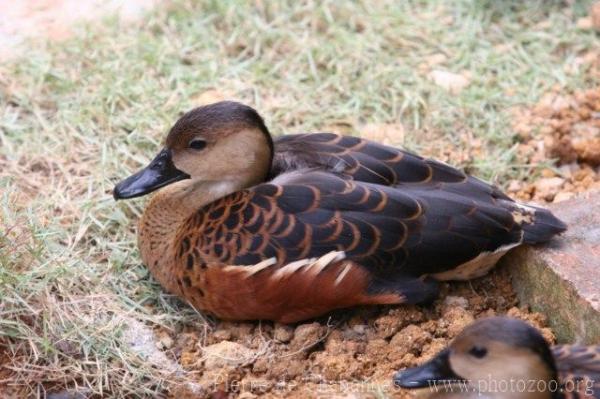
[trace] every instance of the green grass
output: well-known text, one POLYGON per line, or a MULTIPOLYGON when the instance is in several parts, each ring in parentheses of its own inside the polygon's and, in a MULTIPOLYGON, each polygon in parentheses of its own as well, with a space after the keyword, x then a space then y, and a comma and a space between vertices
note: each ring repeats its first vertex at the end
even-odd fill
POLYGON ((333 129, 358 134, 366 123, 402 123, 407 134, 397 143, 431 155, 449 154, 448 158, 475 139, 481 140, 482 150, 458 162, 482 177, 502 182, 534 175, 540 166, 520 164, 512 152, 516 140, 511 130, 510 109, 535 103, 542 94, 557 85, 566 91, 599 83, 591 81, 584 68, 572 72, 573 59, 591 49, 599 38, 593 32, 577 30, 575 21, 585 13, 590 1, 567 6, 558 1, 458 1, 445 5, 435 1, 325 2, 258 2, 251 6, 237 1, 178 2, 152 12, 142 24, 123 24, 115 19, 80 27, 77 37, 61 43, 33 43, 26 57, 0 65, 0 347, 5 353, 0 358, 11 371, 0 370, 0 382, 22 387, 32 395, 44 396, 45 389, 80 388, 85 394, 110 397, 145 396, 167 392, 170 381, 186 377, 144 359, 122 338, 131 324, 179 330, 183 324, 205 328, 207 322, 188 307, 163 293, 140 264, 135 241, 135 222, 143 206, 142 201, 115 204, 110 194, 113 184, 148 160, 179 113, 197 104, 202 94, 210 90, 254 105, 263 115, 274 134, 333 129), (428 60, 442 53, 446 60, 433 68, 471 75, 471 85, 454 95, 430 82, 428 60))

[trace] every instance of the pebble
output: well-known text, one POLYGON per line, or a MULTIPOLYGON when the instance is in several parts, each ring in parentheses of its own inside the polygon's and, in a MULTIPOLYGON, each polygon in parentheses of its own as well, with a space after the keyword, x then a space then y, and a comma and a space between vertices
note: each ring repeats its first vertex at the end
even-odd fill
POLYGON ((460 92, 470 84, 470 80, 465 76, 458 74, 446 71, 440 70, 434 70, 429 74, 429 78, 438 86, 450 92, 455 94, 460 92))
POLYGON ((323 326, 319 323, 315 322, 308 324, 303 324, 297 327, 294 333, 294 336, 290 344, 290 348, 294 351, 308 349, 313 346, 320 341, 323 336, 325 331, 323 326))
POLYGON ((574 197, 575 195, 575 193, 571 192, 558 192, 554 197, 553 202, 556 203, 565 201, 570 199, 574 197))
POLYGON ((444 300, 444 306, 453 307, 460 307, 464 309, 466 309, 467 308, 469 304, 467 299, 463 297, 459 296, 447 296, 444 300))
POLYGON ((294 332, 293 328, 287 325, 276 323, 274 327, 273 338, 278 341, 284 343, 290 342, 291 340, 294 336, 294 332))
POLYGON ((548 201, 552 201, 557 192, 565 182, 565 179, 558 177, 551 177, 549 178, 544 178, 540 179, 535 182, 536 195, 548 201))
POLYGON ((230 366, 239 366, 251 362, 255 354, 252 350, 238 343, 229 341, 223 341, 216 344, 210 345, 202 348, 204 363, 206 369, 215 369, 230 366))

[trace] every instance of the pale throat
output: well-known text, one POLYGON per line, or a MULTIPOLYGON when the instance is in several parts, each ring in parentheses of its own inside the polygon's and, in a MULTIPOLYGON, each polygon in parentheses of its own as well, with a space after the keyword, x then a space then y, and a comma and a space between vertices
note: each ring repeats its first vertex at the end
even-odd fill
POLYGON ((175 256, 176 240, 180 226, 193 214, 209 203, 243 188, 243 182, 232 180, 210 181, 197 181, 189 179, 175 183, 163 188, 150 199, 140 221, 138 237, 140 251, 143 262, 149 269, 155 279, 169 291, 175 294, 181 294, 180 289, 177 284, 175 273, 175 256))

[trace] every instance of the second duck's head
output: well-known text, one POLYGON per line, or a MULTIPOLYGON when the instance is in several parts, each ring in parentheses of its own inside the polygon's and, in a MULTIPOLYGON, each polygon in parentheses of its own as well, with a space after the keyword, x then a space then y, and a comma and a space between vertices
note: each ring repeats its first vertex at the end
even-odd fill
POLYGON ((261 116, 251 107, 236 102, 225 101, 193 109, 182 116, 169 131, 164 147, 147 167, 117 184, 113 192, 115 199, 125 199, 141 196, 173 183, 183 180, 229 184, 236 189, 250 186, 264 180, 269 172, 273 154, 273 142, 261 116))
POLYGON ((551 350, 540 332, 523 321, 505 317, 493 317, 479 320, 465 328, 449 347, 428 362, 419 367, 403 370, 394 375, 394 385, 411 389, 427 389, 432 393, 436 390, 440 392, 464 388, 464 392, 473 392, 472 396, 464 395, 468 397, 499 398, 553 398, 558 394, 557 375, 555 363, 551 350), (524 384, 526 390, 522 392, 524 384))

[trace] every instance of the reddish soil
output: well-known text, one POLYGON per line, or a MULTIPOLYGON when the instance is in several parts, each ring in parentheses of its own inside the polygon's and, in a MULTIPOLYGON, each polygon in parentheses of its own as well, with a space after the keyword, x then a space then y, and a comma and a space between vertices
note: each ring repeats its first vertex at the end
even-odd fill
MULTIPOLYGON (((600 87, 597 88, 566 94, 557 91, 546 94, 537 105, 529 109, 517 110, 514 127, 521 140, 518 149, 518 157, 520 162, 529 164, 545 162, 549 159, 557 159, 557 167, 543 170, 541 179, 527 183, 512 180, 508 188, 510 194, 522 200, 534 200, 540 202, 559 202, 570 198, 581 192, 592 190, 600 190, 600 87)), ((597 72, 600 76, 600 54, 596 61, 597 72)))

